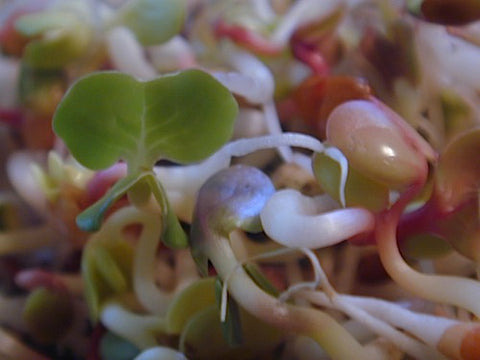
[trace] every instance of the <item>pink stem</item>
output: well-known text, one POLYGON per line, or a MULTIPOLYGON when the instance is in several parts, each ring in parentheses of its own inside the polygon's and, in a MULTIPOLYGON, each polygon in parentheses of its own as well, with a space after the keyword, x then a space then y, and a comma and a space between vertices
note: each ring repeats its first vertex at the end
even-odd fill
POLYGON ((315 46, 298 40, 292 39, 291 44, 292 52, 297 59, 303 62, 308 66, 309 66, 313 73, 317 75, 328 75, 330 70, 328 65, 324 57, 320 52, 315 46))
POLYGON ((380 258, 385 269, 392 279, 408 291, 415 295, 431 301, 448 304, 460 307, 472 312, 477 316, 480 316, 480 303, 477 302, 480 297, 480 282, 471 279, 454 276, 432 275, 423 274, 409 266, 402 257, 398 249, 396 232, 399 220, 406 206, 412 200, 422 187, 423 182, 419 182, 418 185, 411 186, 390 209, 378 214, 375 235, 380 258))
POLYGON ((228 38, 234 42, 258 54, 272 56, 278 55, 283 50, 282 47, 244 27, 237 25, 231 25, 226 23, 222 20, 218 20, 214 26, 214 30, 215 36, 219 38, 224 37, 228 38))
POLYGON ((18 128, 22 125, 23 119, 23 115, 20 109, 14 108, 10 109, 6 108, 0 108, 0 122, 2 122, 9 126, 16 128, 18 128))

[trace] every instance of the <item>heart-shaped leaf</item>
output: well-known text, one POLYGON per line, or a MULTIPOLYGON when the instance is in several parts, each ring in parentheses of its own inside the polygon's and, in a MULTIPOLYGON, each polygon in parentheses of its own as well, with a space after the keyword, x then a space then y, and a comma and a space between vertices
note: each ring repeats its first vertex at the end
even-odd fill
POLYGON ((231 93, 211 76, 201 70, 189 70, 173 75, 163 76, 148 82, 141 82, 128 75, 115 72, 104 72, 91 74, 79 80, 67 93, 59 105, 53 119, 54 130, 65 142, 73 155, 81 164, 92 169, 103 169, 122 159, 127 161, 129 173, 138 173, 145 169, 151 169, 156 161, 161 158, 167 159, 181 163, 188 163, 198 161, 210 155, 229 139, 233 130, 233 123, 237 113, 237 105, 231 93))

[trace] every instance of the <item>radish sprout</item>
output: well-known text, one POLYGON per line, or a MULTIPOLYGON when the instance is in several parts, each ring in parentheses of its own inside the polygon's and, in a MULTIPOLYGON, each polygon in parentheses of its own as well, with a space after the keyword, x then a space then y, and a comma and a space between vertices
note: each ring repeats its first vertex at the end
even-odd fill
POLYGON ((174 359, 221 360, 479 359, 480 238, 479 93, 480 7, 477 0, 128 0, 0 0, 0 137, 1 143, 0 214, 0 357, 9 359, 128 360, 174 359))

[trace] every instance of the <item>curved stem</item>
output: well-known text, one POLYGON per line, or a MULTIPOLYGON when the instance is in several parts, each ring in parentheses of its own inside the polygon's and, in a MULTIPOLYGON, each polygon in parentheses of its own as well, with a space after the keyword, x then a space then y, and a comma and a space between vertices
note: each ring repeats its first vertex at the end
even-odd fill
POLYGON ((126 308, 120 303, 116 302, 112 302, 105 305, 101 312, 101 319, 103 324, 112 332, 130 341, 141 349, 149 348, 158 345, 155 335, 155 333, 162 332, 166 332, 166 325, 165 320, 156 316, 135 314, 126 308))
POLYGON ((238 263, 228 240, 217 235, 215 241, 209 241, 205 250, 222 280, 228 279, 228 287, 231 294, 240 305, 253 315, 274 326, 289 332, 306 335, 314 339, 334 359, 371 359, 372 354, 367 354, 366 350, 337 322, 327 314, 319 310, 284 303, 260 289, 238 263))
POLYGON ((336 209, 328 211, 321 211, 321 204, 316 199, 302 195, 299 191, 291 189, 285 189, 276 192, 268 201, 262 210, 260 216, 263 228, 267 235, 275 241, 287 247, 303 247, 312 249, 325 247, 336 244, 358 234, 370 232, 373 228, 375 219, 371 212, 362 208, 356 208, 336 209))
MULTIPOLYGON (((384 319, 383 316, 377 316, 374 309, 368 307, 370 299, 366 299, 337 294, 331 300, 325 293, 317 291, 303 291, 300 296, 318 305, 336 309, 345 313, 353 319, 366 326, 367 328, 390 341, 403 351, 412 356, 419 359, 444 359, 435 349, 436 343, 429 347, 417 340, 401 332, 395 328, 399 323, 390 324, 388 319, 384 319), (361 303, 354 301, 358 299, 361 303)), ((392 313, 402 308, 397 306, 391 305, 389 309, 392 313)), ((408 316, 409 321, 413 316, 409 311, 408 316)), ((417 323, 415 328, 424 330, 421 326, 420 328, 417 323)), ((411 328, 412 324, 408 323, 407 329, 411 328)), ((418 331, 422 335, 424 335, 422 331, 418 331)))
POLYGON ((238 139, 227 144, 219 150, 219 156, 231 157, 234 156, 243 156, 259 150, 284 146, 296 146, 316 152, 324 152, 324 145, 317 139, 308 135, 297 133, 284 133, 279 134, 260 136, 253 138, 246 138, 238 139))
POLYGON ((116 228, 110 233, 115 234, 115 229, 118 235, 128 225, 138 224, 142 225, 140 236, 135 249, 133 275, 133 284, 134 290, 139 302, 151 313, 159 315, 164 315, 174 294, 165 292, 158 288, 155 281, 155 261, 162 231, 162 225, 158 215, 153 214, 139 210, 132 206, 119 210, 111 216, 107 224, 116 228))
POLYGON ((143 226, 138 242, 135 249, 133 279, 133 284, 135 292, 141 304, 151 313, 159 315, 164 315, 172 298, 172 294, 161 291, 157 286, 155 280, 155 261, 158 248, 160 241, 161 229, 162 227, 160 222, 157 218, 143 217, 141 221, 143 226))
POLYGON ((480 302, 477 301, 480 297, 480 282, 470 279, 453 276, 439 275, 427 275, 419 272, 410 267, 402 257, 397 246, 396 229, 396 222, 380 218, 377 224, 376 231, 377 244, 380 258, 384 267, 393 280, 415 295, 436 302, 449 304, 464 308, 472 312, 477 316, 480 316, 480 302))
POLYGON ((342 295, 342 298, 358 307, 398 328, 405 330, 422 340, 431 347, 435 348, 440 340, 445 330, 454 325, 461 324, 461 321, 425 313, 417 313, 403 306, 377 298, 372 298, 347 295, 342 295))
POLYGON ((406 206, 419 190, 420 186, 413 186, 407 190, 391 208, 378 216, 375 232, 375 237, 380 258, 385 269, 392 279, 401 286, 415 295, 431 301, 453 305, 469 310, 477 316, 480 316, 480 302, 477 301, 480 297, 480 282, 470 279, 453 276, 441 275, 426 275, 414 269, 407 264, 400 253, 397 243, 397 227, 401 215, 406 206))

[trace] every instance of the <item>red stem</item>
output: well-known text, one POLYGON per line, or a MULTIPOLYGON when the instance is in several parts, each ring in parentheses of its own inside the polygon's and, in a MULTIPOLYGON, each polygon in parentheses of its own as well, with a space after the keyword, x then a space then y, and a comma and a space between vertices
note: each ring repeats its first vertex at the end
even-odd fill
POLYGON ((305 63, 311 69, 314 74, 319 75, 328 75, 330 70, 328 65, 324 57, 318 49, 314 46, 294 38, 291 43, 292 52, 297 59, 305 63))
POLYGON ((215 36, 219 38, 224 37, 228 38, 234 42, 258 54, 270 56, 278 55, 283 50, 282 47, 261 36, 246 28, 239 25, 231 25, 226 23, 222 20, 218 20, 214 26, 214 30, 215 36))
POLYGON ((2 122, 9 126, 16 128, 20 128, 21 125, 23 121, 23 115, 21 110, 16 108, 9 109, 7 108, 0 108, 0 122, 2 122))
POLYGON ((375 236, 379 253, 383 266, 392 279, 402 287, 408 291, 415 295, 431 301, 448 304, 460 307, 472 312, 477 316, 480 316, 480 307, 478 300, 480 297, 480 284, 475 280, 456 276, 436 275, 424 274, 414 269, 407 264, 402 257, 398 249, 396 232, 399 220, 405 208, 422 187, 423 182, 419 182, 418 185, 411 186, 390 209, 378 214, 375 232, 375 236))

